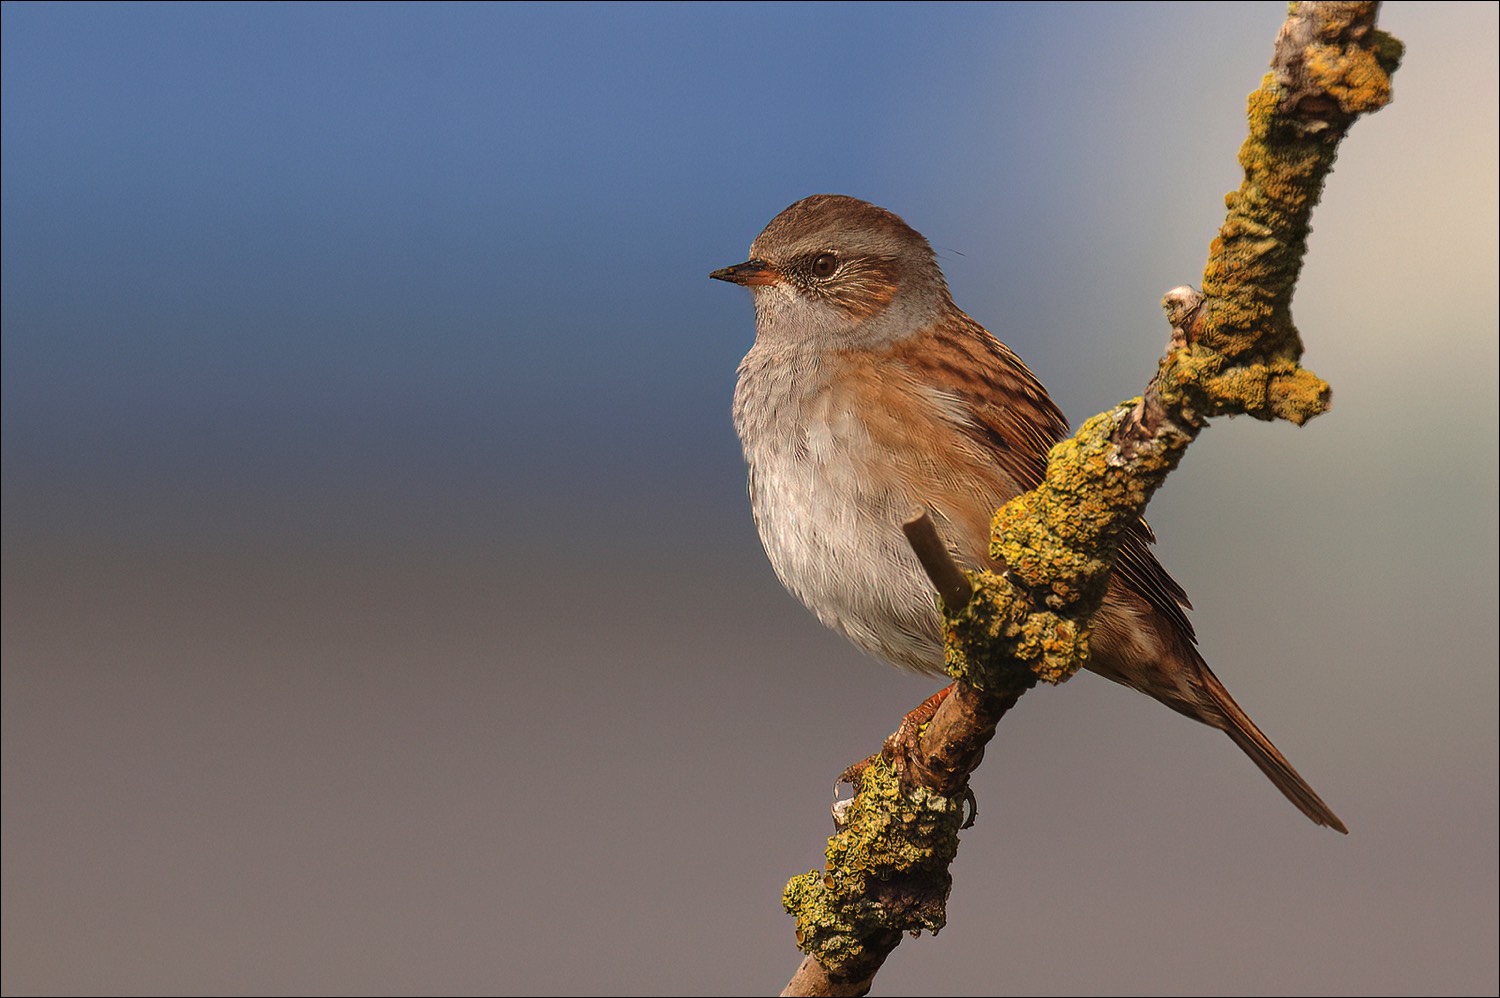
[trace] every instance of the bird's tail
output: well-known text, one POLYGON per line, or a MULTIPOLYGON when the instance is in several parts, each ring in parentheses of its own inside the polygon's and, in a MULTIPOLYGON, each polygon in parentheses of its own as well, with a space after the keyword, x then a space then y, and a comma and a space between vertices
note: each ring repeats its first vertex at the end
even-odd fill
POLYGON ((1224 731, 1290 801, 1316 824, 1329 827, 1346 835, 1349 830, 1234 700, 1222 684, 1207 666, 1203 663, 1202 676, 1205 691, 1211 695, 1222 713, 1224 731))

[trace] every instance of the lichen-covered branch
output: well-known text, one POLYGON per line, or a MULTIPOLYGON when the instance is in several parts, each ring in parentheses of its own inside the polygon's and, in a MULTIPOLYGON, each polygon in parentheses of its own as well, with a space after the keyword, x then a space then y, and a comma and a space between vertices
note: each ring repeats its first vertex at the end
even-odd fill
POLYGON ((1196 420, 1220 414, 1244 413, 1263 419, 1286 419, 1298 425, 1328 409, 1330 394, 1327 384, 1299 366, 1303 343, 1290 315, 1291 298, 1305 256, 1310 220, 1341 139, 1359 115, 1377 110, 1390 100, 1390 78, 1404 50, 1400 42, 1374 27, 1377 3, 1305 3, 1294 6, 1280 32, 1271 69, 1249 101, 1249 134, 1238 155, 1246 177, 1238 190, 1226 196, 1227 216, 1211 248, 1204 274, 1202 301, 1181 327, 1187 341, 1167 355, 1153 384, 1165 404, 1196 420))
POLYGON ((1341 138, 1358 117, 1390 101, 1390 77, 1402 55, 1401 43, 1375 28, 1376 2, 1294 3, 1277 39, 1270 71, 1249 101, 1249 135, 1239 154, 1245 182, 1226 198, 1227 216, 1211 246, 1201 292, 1179 287, 1162 299, 1173 331, 1168 351, 1143 395, 1096 416, 1051 452, 1044 484, 996 511, 990 553, 1007 571, 968 573, 967 586, 941 543, 932 543, 931 524, 908 525, 914 548, 943 597, 947 667, 956 684, 931 712, 903 725, 878 757, 857 768, 858 793, 838 809, 825 869, 795 877, 783 900, 797 921, 798 945, 808 956, 783 994, 862 995, 903 933, 940 930, 971 773, 1001 717, 1036 681, 1063 682, 1086 663, 1091 618, 1101 603, 1122 538, 1210 417, 1237 413, 1301 424, 1329 408, 1329 385, 1301 366, 1302 344, 1289 307, 1305 253, 1310 219, 1341 138))

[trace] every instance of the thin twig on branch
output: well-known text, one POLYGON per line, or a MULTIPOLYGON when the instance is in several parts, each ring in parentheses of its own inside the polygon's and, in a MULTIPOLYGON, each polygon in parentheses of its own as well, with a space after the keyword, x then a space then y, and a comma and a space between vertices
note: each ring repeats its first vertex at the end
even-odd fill
POLYGON ((903 531, 912 549, 946 606, 952 608, 963 607, 972 596, 973 588, 963 571, 954 560, 937 531, 929 515, 925 511, 903 524, 903 531))

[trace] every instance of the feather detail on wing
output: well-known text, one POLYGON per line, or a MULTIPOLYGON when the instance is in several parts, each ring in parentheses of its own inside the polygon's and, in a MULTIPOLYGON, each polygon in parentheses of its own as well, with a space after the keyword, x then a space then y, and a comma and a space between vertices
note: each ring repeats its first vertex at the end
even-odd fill
MULTIPOLYGON (((1029 369, 1010 349, 962 312, 962 321, 945 320, 893 346, 885 359, 908 368, 920 383, 943 385, 955 421, 1009 482, 1004 500, 1037 487, 1044 480, 1049 450, 1070 434, 1067 420, 1029 369)), ((1184 589, 1170 576, 1149 550, 1155 539, 1149 526, 1142 518, 1123 536, 1115 576, 1144 599, 1190 642, 1196 642, 1194 629, 1184 610, 1192 608, 1184 589)))

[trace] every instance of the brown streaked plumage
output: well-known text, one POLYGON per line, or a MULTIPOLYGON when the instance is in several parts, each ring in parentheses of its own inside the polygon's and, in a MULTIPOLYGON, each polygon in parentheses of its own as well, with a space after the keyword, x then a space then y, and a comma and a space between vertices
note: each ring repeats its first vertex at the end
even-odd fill
MULTIPOLYGON (((989 519, 996 508, 1042 481, 1049 448, 1069 433, 1065 418, 1020 359, 954 304, 927 240, 892 213, 854 198, 816 194, 785 209, 753 242, 750 261, 711 274, 755 291, 757 340, 740 367, 733 414, 747 459, 752 510, 768 556, 782 583, 823 621, 862 648, 907 669, 942 673, 940 625, 928 581, 901 533, 900 523, 927 509, 960 565, 994 567, 988 556, 989 519)), ((1226 733, 1304 814, 1343 833, 1344 825, 1241 710, 1197 652, 1186 594, 1148 550, 1153 537, 1143 520, 1126 538, 1104 604, 1095 619, 1089 668, 1226 733)))

